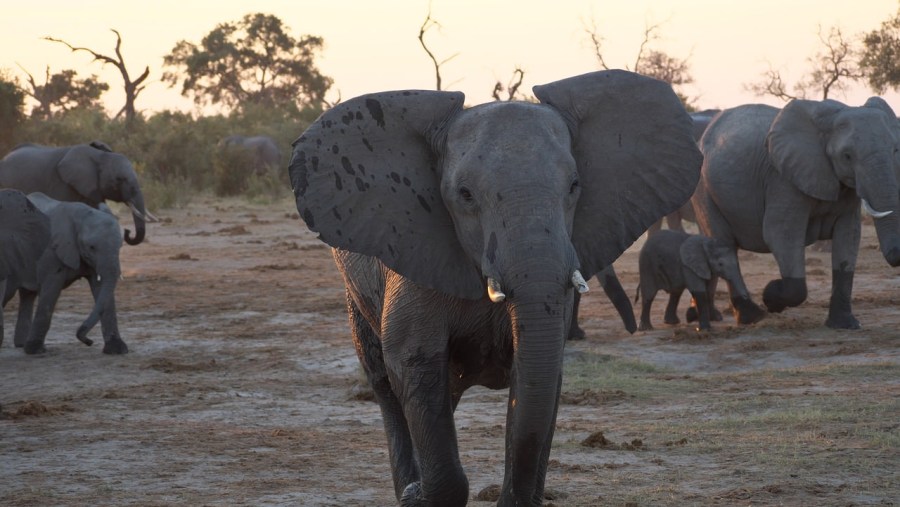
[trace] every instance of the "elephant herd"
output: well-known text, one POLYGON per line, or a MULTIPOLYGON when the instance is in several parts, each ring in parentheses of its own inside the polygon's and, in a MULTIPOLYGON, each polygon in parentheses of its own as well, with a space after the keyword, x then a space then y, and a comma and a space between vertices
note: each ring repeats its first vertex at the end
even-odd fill
MULTIPOLYGON (((861 227, 860 208, 873 215, 882 253, 890 266, 900 266, 900 154, 900 128, 892 109, 877 97, 855 108, 833 101, 794 100, 782 109, 755 105, 689 115, 669 85, 625 70, 591 72, 533 88, 537 102, 495 102, 464 108, 465 96, 458 92, 407 90, 374 93, 347 100, 326 111, 296 139, 288 169, 299 216, 329 246, 346 287, 352 341, 383 415, 395 494, 400 505, 465 505, 469 484, 460 462, 453 414, 465 390, 476 385, 508 390, 505 472, 498 505, 541 505, 558 407, 566 339, 578 335, 577 300, 596 275, 629 329, 650 329, 649 308, 658 289, 671 293, 664 322, 675 323, 678 298, 686 287, 697 303, 691 314, 703 329, 721 315, 712 301, 718 277, 726 279, 737 323, 748 324, 806 300, 804 247, 818 240, 833 239, 832 294, 825 325, 835 328, 859 328, 851 308, 851 292, 861 227), (639 327, 611 263, 661 218, 692 210, 703 235, 663 230, 650 236, 640 254, 642 309, 639 327), (773 253, 781 275, 766 286, 758 306, 743 281, 736 250, 773 253)), ((52 253, 62 244, 60 215, 99 231, 108 213, 94 209, 106 198, 130 204, 137 234, 125 242, 141 242, 148 215, 132 174, 107 176, 99 168, 116 167, 116 159, 101 145, 66 148, 21 147, 0 161, 0 185, 48 196, 3 191, 0 281, 5 303, 14 292, 41 291, 31 331, 16 331, 16 344, 39 352, 48 321, 39 320, 45 284, 50 292, 87 275, 97 304, 76 335, 81 339, 99 319, 108 353, 126 352, 106 302, 118 276, 117 243, 104 247, 116 251, 115 269, 100 273, 84 252, 52 253), (58 174, 62 163, 103 159, 92 179, 58 174), (20 213, 24 234, 7 226, 10 213, 20 213), (17 275, 16 264, 37 258, 37 267, 17 275), (13 185, 13 166, 30 167, 13 185), (55 268, 68 273, 44 282, 42 277, 55 268), (49 198, 85 203, 78 210, 49 198)), ((87 233, 69 224, 73 236, 87 233)))

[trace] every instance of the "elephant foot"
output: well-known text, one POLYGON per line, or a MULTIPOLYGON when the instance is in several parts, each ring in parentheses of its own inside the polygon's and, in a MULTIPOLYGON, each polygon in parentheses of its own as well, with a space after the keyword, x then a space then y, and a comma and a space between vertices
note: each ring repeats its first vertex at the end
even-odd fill
POLYGON ((117 336, 113 336, 113 337, 106 341, 102 352, 105 354, 125 354, 128 352, 128 348, 124 341, 117 336))
POLYGON ((718 309, 714 308, 712 308, 710 312, 710 320, 713 321, 722 321, 723 319, 723 315, 718 309))
POLYGON ((782 278, 784 279, 773 280, 768 283, 763 292, 763 302, 769 312, 774 313, 778 313, 789 307, 799 306, 807 297, 807 286, 804 278, 782 278))
POLYGON ((576 325, 577 326, 573 326, 569 333, 568 340, 575 341, 583 340, 587 337, 583 329, 576 325))
POLYGON ((647 322, 641 321, 637 329, 640 331, 649 331, 654 329, 650 322, 647 322))
POLYGON ((686 311, 685 316, 685 320, 689 323, 697 321, 699 317, 697 309, 695 306, 690 306, 686 311))
POLYGON ((466 504, 468 497, 468 487, 467 483, 460 491, 456 491, 443 495, 434 495, 438 498, 427 499, 422 491, 421 482, 414 482, 406 486, 400 498, 400 503, 401 507, 419 507, 439 505, 453 506, 466 504))
POLYGON ((859 322, 852 313, 843 313, 841 314, 829 314, 825 324, 828 327, 834 329, 847 329, 851 330, 860 329, 861 327, 859 322))
POLYGON ((664 320, 665 324, 676 325, 680 323, 680 319, 675 315, 665 315, 664 320))
POLYGON ((39 342, 31 341, 27 341, 24 346, 24 352, 29 355, 42 354, 46 353, 46 349, 43 343, 39 342))
POLYGON ((743 325, 752 324, 759 321, 765 316, 766 312, 756 304, 752 302, 749 298, 734 298, 732 301, 732 305, 734 309, 737 323, 743 325))

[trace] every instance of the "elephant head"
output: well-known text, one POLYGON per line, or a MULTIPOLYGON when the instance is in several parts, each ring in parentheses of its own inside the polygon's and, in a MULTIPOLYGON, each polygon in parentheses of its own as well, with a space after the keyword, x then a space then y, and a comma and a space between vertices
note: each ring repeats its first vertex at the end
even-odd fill
POLYGON ((624 71, 603 71, 570 78, 533 88, 541 103, 496 102, 463 109, 463 93, 431 91, 396 91, 361 96, 342 103, 325 113, 296 141, 289 169, 298 210, 306 225, 331 246, 372 256, 413 283, 470 301, 486 298, 503 305, 510 316, 513 354, 507 432, 507 470, 503 496, 530 503, 542 490, 559 393, 563 350, 571 312, 573 285, 583 291, 583 281, 614 261, 652 222, 686 202, 698 181, 701 156, 690 134, 691 121, 669 85, 624 71))
POLYGON ((681 245, 679 251, 682 265, 702 280, 711 280, 715 275, 738 285, 739 289, 739 296, 750 297, 741 280, 737 257, 733 249, 718 239, 700 235, 690 235, 681 245))
POLYGON ((842 187, 852 188, 862 200, 862 205, 874 218, 882 254, 891 266, 900 266, 900 187, 897 182, 900 175, 900 133, 895 114, 885 101, 873 96, 862 107, 850 107, 833 100, 818 101, 796 100, 791 102, 778 114, 769 131, 767 141, 770 156, 776 169, 804 193, 817 199, 828 201, 837 201, 842 187))

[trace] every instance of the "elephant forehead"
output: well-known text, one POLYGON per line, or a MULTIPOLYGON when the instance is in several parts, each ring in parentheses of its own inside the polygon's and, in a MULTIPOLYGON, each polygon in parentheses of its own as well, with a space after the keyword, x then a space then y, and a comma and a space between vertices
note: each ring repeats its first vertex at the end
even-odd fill
POLYGON ((478 106, 467 110, 448 128, 445 160, 451 164, 470 164, 497 169, 506 167, 543 166, 547 164, 570 164, 574 169, 574 161, 571 156, 571 140, 567 126, 560 115, 546 106, 521 102, 497 102, 478 106))

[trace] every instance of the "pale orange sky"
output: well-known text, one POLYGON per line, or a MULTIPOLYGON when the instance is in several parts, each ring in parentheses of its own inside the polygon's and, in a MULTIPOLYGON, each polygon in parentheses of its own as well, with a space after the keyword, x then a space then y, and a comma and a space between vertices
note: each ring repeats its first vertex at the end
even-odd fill
MULTIPOLYGON (((507 81, 517 65, 525 70, 525 88, 598 69, 585 28, 593 22, 604 39, 606 64, 622 68, 633 65, 646 25, 660 24, 660 38, 650 46, 689 60, 695 83, 682 89, 702 108, 729 107, 749 102, 782 103, 770 97, 756 97, 744 86, 759 79, 770 66, 780 71, 788 83, 796 82, 807 69, 806 59, 822 47, 817 38, 818 27, 840 26, 846 37, 874 29, 898 11, 898 0, 739 0, 633 0, 626 2, 571 0, 540 1, 534 0, 285 0, 246 2, 227 0, 161 0, 140 4, 118 0, 38 0, 0 8, 0 67, 22 78, 21 65, 42 82, 47 64, 53 73, 70 67, 84 77, 95 73, 111 85, 104 99, 112 113, 122 106, 121 78, 113 67, 92 63, 88 53, 71 53, 65 46, 42 40, 47 35, 112 55, 116 38, 108 29, 117 28, 123 36, 122 50, 131 75, 137 77, 147 65, 152 71, 145 91, 138 97, 138 108, 149 111, 166 109, 193 110, 192 102, 161 82, 162 58, 182 38, 196 43, 218 23, 237 20, 250 11, 277 15, 295 35, 308 34, 323 36, 327 47, 317 60, 321 71, 335 80, 330 100, 390 89, 435 88, 433 65, 417 42, 418 30, 430 7, 432 15, 443 27, 429 31, 426 40, 439 59, 457 55, 442 67, 444 89, 465 91, 469 105, 488 101, 495 80, 507 81)), ((857 106, 872 94, 862 83, 832 97, 857 106)), ((900 94, 889 92, 884 97, 900 114, 900 94)))

